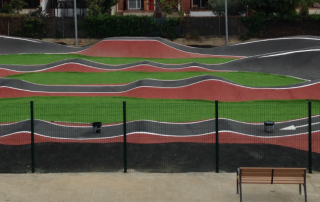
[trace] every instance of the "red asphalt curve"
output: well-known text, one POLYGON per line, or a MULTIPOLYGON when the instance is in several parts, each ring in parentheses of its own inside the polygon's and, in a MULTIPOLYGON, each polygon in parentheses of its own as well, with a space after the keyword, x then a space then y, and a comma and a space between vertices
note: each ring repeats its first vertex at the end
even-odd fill
MULTIPOLYGON (((305 151, 308 151, 308 134, 303 134, 291 136, 279 137, 272 137, 268 138, 242 135, 236 133, 230 132, 219 132, 219 144, 263 144, 276 145, 286 147, 293 148, 305 151)), ((142 144, 151 144, 174 143, 182 142, 195 143, 215 143, 215 133, 199 136, 187 136, 183 137, 171 136, 166 136, 154 135, 142 133, 136 133, 134 134, 127 135, 127 143, 142 144)), ((80 140, 59 138, 54 138, 37 135, 35 133, 34 143, 44 143, 46 142, 57 143, 118 143, 123 142, 123 137, 121 136, 111 138, 93 139, 84 139, 80 140)), ((0 144, 7 145, 23 145, 31 143, 30 134, 31 133, 24 132, 20 133, 12 134, 11 135, 0 137, 0 144)), ((316 153, 320 153, 320 132, 313 132, 312 135, 313 146, 312 151, 316 153)))
POLYGON ((182 87, 163 88, 157 87, 139 87, 123 92, 119 92, 105 93, 107 92, 96 93, 84 92, 86 93, 64 92, 36 92, 17 89, 6 87, 0 87, 0 97, 3 98, 29 97, 34 96, 81 96, 85 97, 106 96, 119 96, 143 98, 178 99, 190 99, 215 100, 231 102, 234 101, 268 100, 277 100, 281 99, 285 100, 298 99, 320 99, 320 93, 316 93, 320 88, 320 82, 312 85, 297 88, 281 89, 268 89, 244 87, 240 86, 217 80, 206 80, 201 82, 182 87))
POLYGON ((34 71, 16 71, 5 69, 1 69, 0 67, 0 77, 10 76, 11 75, 27 73, 40 72, 104 72, 125 71, 130 71, 151 72, 185 72, 191 71, 212 72, 227 72, 229 71, 210 70, 199 67, 188 67, 173 69, 168 69, 156 67, 149 65, 138 65, 136 66, 119 69, 102 69, 88 66, 80 64, 70 63, 66 63, 68 64, 64 64, 47 69, 34 71))
POLYGON ((162 43, 158 41, 148 40, 136 40, 138 41, 130 40, 105 40, 107 41, 102 41, 92 46, 85 50, 79 52, 71 53, 72 54, 77 54, 89 56, 102 57, 129 57, 152 58, 209 58, 213 57, 226 58, 242 58, 244 57, 221 55, 217 55, 199 54, 182 51, 162 43))

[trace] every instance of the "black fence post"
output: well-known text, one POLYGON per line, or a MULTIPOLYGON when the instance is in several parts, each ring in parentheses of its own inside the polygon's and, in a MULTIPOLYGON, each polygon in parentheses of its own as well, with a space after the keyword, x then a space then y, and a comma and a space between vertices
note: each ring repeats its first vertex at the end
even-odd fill
POLYGON ((215 121, 216 137, 216 173, 219 173, 219 133, 218 130, 219 132, 218 124, 219 126, 218 121, 218 100, 216 100, 215 103, 215 121))
POLYGON ((308 141, 309 151, 308 149, 309 153, 308 155, 309 157, 309 173, 312 173, 312 133, 311 116, 312 116, 311 111, 312 113, 311 108, 312 110, 311 105, 311 101, 308 101, 308 141))
POLYGON ((127 149, 126 134, 126 101, 123 101, 123 146, 124 168, 124 173, 127 173, 127 149))
POLYGON ((31 119, 31 163, 32 173, 36 172, 35 171, 35 166, 34 151, 34 110, 33 101, 30 101, 30 105, 31 119))

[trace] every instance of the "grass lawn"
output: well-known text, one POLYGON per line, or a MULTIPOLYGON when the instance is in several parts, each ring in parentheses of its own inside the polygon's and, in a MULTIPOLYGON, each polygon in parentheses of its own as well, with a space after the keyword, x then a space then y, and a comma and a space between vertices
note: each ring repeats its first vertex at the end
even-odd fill
POLYGON ((113 72, 93 73, 71 72, 41 72, 37 73, 28 73, 24 74, 12 75, 5 78, 18 79, 40 84, 47 84, 51 85, 58 84, 64 85, 91 84, 116 84, 127 83, 143 79, 149 78, 163 80, 175 80, 188 78, 201 75, 212 75, 227 79, 236 83, 247 86, 259 87, 274 86, 280 86, 294 84, 299 83, 305 81, 295 78, 283 76, 261 73, 239 72, 169 72, 113 72))
POLYGON ((14 64, 27 65, 46 64, 63 60, 68 59, 72 59, 76 58, 88 60, 99 63, 117 65, 122 64, 126 64, 143 61, 151 61, 166 64, 180 64, 193 62, 197 62, 205 64, 218 64, 228 62, 236 59, 224 58, 196 58, 174 59, 168 59, 146 58, 126 58, 96 57, 86 56, 74 54, 20 54, 18 55, 0 55, 0 64, 14 64))
MULTIPOLYGON (((170 122, 183 122, 210 119, 215 117, 215 103, 211 101, 195 100, 148 99, 121 97, 29 97, 25 98, 18 98, 0 99, 0 123, 25 120, 30 118, 30 100, 34 100, 34 107, 35 119, 54 121, 60 121, 83 122, 89 123, 97 121, 101 121, 104 123, 117 123, 123 121, 122 101, 126 101, 127 113, 127 120, 152 120, 170 122)), ((219 102, 219 117, 227 118, 240 121, 249 122, 263 122, 267 120, 280 121, 295 119, 307 116, 308 109, 307 100, 279 100, 275 101, 269 100, 264 101, 234 102, 219 102)), ((320 101, 312 101, 312 114, 320 114, 320 101)))

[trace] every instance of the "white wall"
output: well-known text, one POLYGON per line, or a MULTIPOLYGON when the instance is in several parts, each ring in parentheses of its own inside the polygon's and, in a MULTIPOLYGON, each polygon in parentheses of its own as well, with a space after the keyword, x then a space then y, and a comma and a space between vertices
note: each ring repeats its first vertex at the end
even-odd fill
MULTIPOLYGON (((42 7, 42 12, 44 10, 48 2, 48 0, 42 0, 42 2, 40 2, 40 5, 42 7)), ((41 1, 41 0, 40 0, 41 1)))

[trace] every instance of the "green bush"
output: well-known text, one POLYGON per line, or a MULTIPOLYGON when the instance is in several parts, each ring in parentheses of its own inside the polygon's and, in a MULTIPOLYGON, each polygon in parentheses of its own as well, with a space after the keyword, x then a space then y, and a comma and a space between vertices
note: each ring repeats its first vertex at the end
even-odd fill
POLYGON ((98 38, 112 37, 123 36, 155 36, 158 31, 162 37, 166 37, 171 39, 175 37, 174 28, 179 25, 180 19, 178 18, 169 18, 164 21, 164 23, 156 23, 155 19, 151 17, 147 16, 136 16, 132 15, 120 16, 115 15, 113 16, 107 14, 103 14, 96 17, 92 16, 87 16, 81 25, 84 30, 87 37, 98 38))
POLYGON ((263 24, 266 20, 267 19, 265 13, 261 12, 257 12, 251 17, 242 17, 241 20, 243 24, 247 27, 248 31, 247 35, 249 36, 247 37, 252 37, 261 29, 263 24))
POLYGON ((3 4, 1 8, 0 9, 0 13, 4 13, 9 14, 13 13, 13 10, 11 4, 6 3, 8 2, 3 2, 3 4))
POLYGON ((310 15, 306 16, 306 19, 312 21, 320 21, 320 14, 312 14, 314 15, 310 15))
POLYGON ((46 35, 45 26, 45 22, 40 18, 25 18, 23 22, 23 36, 31 38, 37 38, 41 39, 45 37, 46 35))
MULTIPOLYGON (((262 27, 267 23, 274 22, 280 23, 279 22, 285 23, 298 22, 302 20, 301 15, 293 14, 295 15, 289 14, 285 14, 281 15, 277 14, 271 14, 267 16, 265 13, 260 12, 256 12, 252 17, 242 17, 241 19, 242 23, 248 28, 247 36, 242 36, 243 38, 258 37, 263 37, 264 33, 263 35, 261 31, 262 27)), ((314 17, 310 15, 306 15, 305 19, 310 20, 316 20, 318 17, 315 15, 314 17)))
POLYGON ((301 3, 301 7, 299 13, 300 16, 305 17, 309 14, 309 9, 306 1, 302 1, 301 3))

